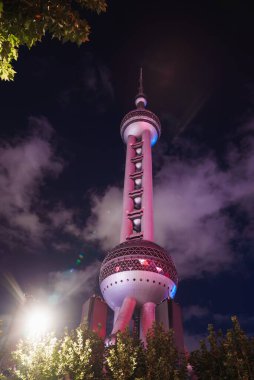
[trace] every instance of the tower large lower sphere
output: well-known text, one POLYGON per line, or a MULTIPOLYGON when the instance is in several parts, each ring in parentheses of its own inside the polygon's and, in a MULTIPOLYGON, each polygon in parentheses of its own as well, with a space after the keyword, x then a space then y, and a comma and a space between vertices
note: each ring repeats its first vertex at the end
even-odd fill
POLYGON ((114 312, 114 320, 112 335, 128 327, 135 311, 139 313, 140 327, 140 337, 145 342, 147 332, 155 320, 155 307, 165 299, 174 297, 178 282, 177 273, 172 260, 166 251, 161 247, 153 242, 153 197, 152 174, 152 160, 151 147, 155 144, 161 133, 160 121, 157 116, 145 108, 147 103, 142 86, 142 72, 141 70, 139 92, 135 99, 136 110, 130 112, 123 118, 120 129, 122 138, 127 146, 124 187, 123 202, 123 212, 120 244, 107 253, 100 270, 100 287, 105 301, 114 312))

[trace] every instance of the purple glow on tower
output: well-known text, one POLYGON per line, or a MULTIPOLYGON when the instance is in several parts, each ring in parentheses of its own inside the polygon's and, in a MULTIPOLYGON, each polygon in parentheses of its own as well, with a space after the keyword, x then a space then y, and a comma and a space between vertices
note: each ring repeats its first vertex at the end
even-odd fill
POLYGON ((123 119, 120 127, 121 137, 127 146, 123 198, 123 210, 120 243, 107 254, 102 264, 100 274, 100 287, 104 298, 109 307, 114 310, 114 325, 112 331, 113 336, 118 331, 123 331, 129 325, 134 312, 139 314, 140 326, 140 337, 145 343, 147 331, 155 320, 155 309, 156 305, 175 294, 177 287, 178 279, 175 267, 172 260, 165 250, 153 242, 154 236, 153 207, 152 155, 151 148, 160 137, 161 131, 160 121, 157 116, 146 108, 147 102, 143 89, 142 69, 141 68, 139 83, 139 90, 135 100, 136 109, 128 113, 123 119))

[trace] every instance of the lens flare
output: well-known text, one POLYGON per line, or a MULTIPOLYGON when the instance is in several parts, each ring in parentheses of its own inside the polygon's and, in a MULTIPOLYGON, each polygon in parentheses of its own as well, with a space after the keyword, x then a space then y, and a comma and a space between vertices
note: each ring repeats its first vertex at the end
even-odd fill
POLYGON ((25 301, 25 297, 24 293, 15 279, 12 274, 8 273, 4 273, 3 276, 3 284, 8 291, 9 291, 11 295, 13 295, 16 300, 21 304, 23 304, 25 301))

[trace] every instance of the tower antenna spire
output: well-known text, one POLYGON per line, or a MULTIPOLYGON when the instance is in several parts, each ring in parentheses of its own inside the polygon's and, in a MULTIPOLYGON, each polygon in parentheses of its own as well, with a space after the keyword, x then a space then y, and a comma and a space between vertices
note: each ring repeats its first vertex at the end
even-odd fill
POLYGON ((144 94, 143 85, 143 70, 141 66, 140 70, 139 83, 138 93, 139 95, 143 95, 144 94))
POLYGON ((143 70, 141 66, 140 70, 139 79, 138 94, 136 95, 135 102, 137 108, 142 108, 146 107, 147 103, 146 95, 144 94, 143 83, 143 70))

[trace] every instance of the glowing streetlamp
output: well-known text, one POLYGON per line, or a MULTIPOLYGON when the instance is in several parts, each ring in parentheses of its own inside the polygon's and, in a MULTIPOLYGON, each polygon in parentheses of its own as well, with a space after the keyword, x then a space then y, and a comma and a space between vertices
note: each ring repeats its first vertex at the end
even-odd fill
POLYGON ((23 329, 23 333, 25 337, 29 339, 34 341, 39 339, 48 332, 52 328, 52 324, 53 320, 52 314, 48 308, 44 306, 38 305, 33 305, 27 309, 24 314, 23 329))

